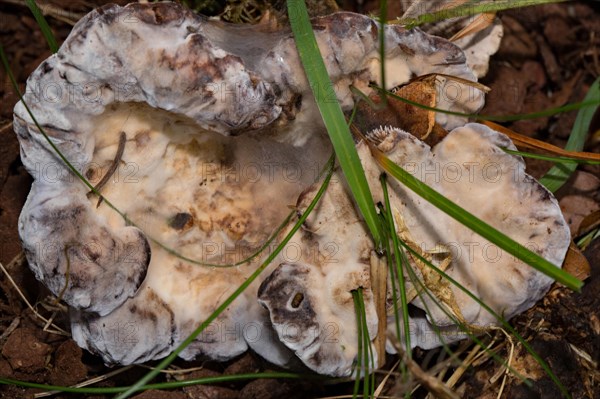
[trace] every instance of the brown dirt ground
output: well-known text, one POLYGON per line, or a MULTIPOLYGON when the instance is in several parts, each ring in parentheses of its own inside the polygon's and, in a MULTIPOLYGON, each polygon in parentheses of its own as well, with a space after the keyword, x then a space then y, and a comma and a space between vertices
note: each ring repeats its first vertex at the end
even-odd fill
MULTIPOLYGON (((499 115, 531 112, 581 100, 600 71, 600 3, 579 2, 530 8, 501 14, 505 28, 505 37, 499 53, 493 58, 489 74, 482 82, 493 89, 483 113, 499 115)), ((513 321, 518 330, 547 362, 575 398, 600 398, 598 366, 600 355, 600 240, 596 240, 584 253, 591 264, 591 274, 580 294, 558 286, 537 306, 513 321)), ((112 371, 92 355, 82 352, 72 340, 43 329, 44 325, 25 305, 5 275, 0 275, 0 376, 27 381, 59 385, 72 385, 112 371)), ((4 70, 0 70, 0 259, 30 302, 46 317, 55 316, 54 322, 67 328, 64 309, 47 300, 48 293, 35 280, 20 257, 21 249, 17 232, 17 219, 30 187, 31 179, 20 163, 18 142, 9 124, 17 97, 9 83, 4 70)), ((209 386, 196 386, 168 392, 149 391, 139 395, 137 399, 234 398, 308 398, 351 393, 351 384, 328 385, 306 381, 256 380, 209 386)), ((22 91, 27 77, 50 53, 38 27, 26 8, 7 0, 0 0, 0 39, 22 91)), ((600 209, 600 167, 583 166, 557 195, 575 236, 584 217, 600 209)), ((505 398, 556 398, 560 396, 557 389, 520 345, 516 345, 511 365, 533 383, 529 388, 511 375, 507 380, 502 393, 505 398)), ((501 366, 484 358, 467 371, 456 387, 460 396, 467 398, 495 398, 502 382, 501 366)), ((564 147, 576 115, 576 111, 556 116, 507 124, 512 130, 564 147)), ((176 361, 177 368, 203 367, 184 376, 190 378, 268 370, 273 368, 250 353, 226 363, 176 361)), ((72 26, 65 21, 77 19, 79 15, 104 2, 99 0, 54 0, 49 3, 59 11, 48 18, 56 37, 62 42, 72 26)), ((146 372, 146 368, 134 367, 95 385, 105 387, 131 384, 146 372)), ((37 390, 1 386, 0 396, 4 398, 30 398, 37 390)), ((343 9, 367 12, 378 7, 374 1, 345 1, 343 9)), ((439 356, 438 351, 416 351, 417 359, 424 368, 439 356)), ((544 162, 529 162, 529 172, 540 177, 550 166, 544 162)), ((383 394, 401 397, 401 384, 392 378, 383 394)), ((498 356, 508 359, 510 344, 500 340, 498 356)), ((587 144, 586 151, 600 152, 600 139, 587 144)), ((60 394, 56 398, 104 398, 97 395, 84 396, 60 394)), ((394 2, 390 2, 389 17, 397 13, 394 2)), ((600 117, 596 117, 592 131, 600 130, 600 117)), ((173 380, 172 376, 162 375, 160 381, 173 380)), ((419 392, 416 397, 425 397, 425 392, 419 392)))

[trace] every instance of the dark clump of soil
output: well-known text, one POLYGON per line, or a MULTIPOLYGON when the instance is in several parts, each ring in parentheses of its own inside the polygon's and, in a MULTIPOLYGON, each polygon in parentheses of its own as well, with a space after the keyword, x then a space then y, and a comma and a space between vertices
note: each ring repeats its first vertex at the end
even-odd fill
MULTIPOLYGON (((600 75, 600 3, 580 1, 508 11, 501 14, 505 29, 505 36, 499 53, 492 58, 489 74, 482 81, 493 89, 481 114, 492 115, 524 114, 581 101, 596 77, 600 75)), ((598 365, 600 360, 600 241, 596 239, 584 253, 593 268, 581 294, 556 286, 540 304, 514 320, 513 325, 547 364, 574 398, 599 398, 600 394, 598 365)), ((81 350, 69 337, 51 329, 28 308, 4 273, 0 278, 0 377, 53 385, 72 385, 118 370, 104 366, 98 358, 81 350)), ((65 309, 48 297, 48 292, 36 282, 24 261, 17 231, 19 214, 33 181, 20 163, 18 143, 11 127, 12 109, 18 98, 4 70, 0 70, 0 261, 7 269, 27 300, 36 306, 36 311, 68 331, 65 309)), ((147 391, 136 395, 136 399, 249 398, 305 398, 352 393, 352 383, 332 386, 313 381, 257 379, 232 383, 192 386, 170 391, 147 391)), ((0 40, 22 92, 28 76, 51 52, 28 8, 11 1, 0 0, 0 40)), ((566 186, 558 192, 558 197, 573 234, 577 235, 583 218, 600 209, 600 166, 582 166, 566 186)), ((502 388, 505 398, 558 398, 562 394, 557 386, 523 347, 515 341, 511 367, 527 379, 527 384, 511 374, 502 388)), ((183 374, 162 374, 156 382, 256 372, 269 370, 273 367, 249 353, 227 363, 175 361, 176 368, 193 370, 183 374)), ((506 124, 513 130, 564 148, 578 111, 506 124)), ((489 359, 468 370, 456 387, 461 396, 467 398, 495 398, 502 384, 502 366, 489 359)), ((59 42, 66 38, 74 22, 93 7, 106 3, 99 0, 51 0, 46 8, 52 29, 59 42)), ((147 372, 146 368, 130 367, 93 385, 99 387, 127 386, 133 383, 147 372)), ((3 384, 0 388, 0 398, 31 398, 38 390, 3 384)), ((343 1, 343 9, 365 12, 378 10, 377 1, 343 1)), ((540 177, 550 166, 547 162, 528 160, 529 173, 540 177)), ((383 394, 402 396, 393 378, 383 394)), ((111 396, 58 394, 54 398, 103 398, 111 396)), ((600 140, 586 144, 586 151, 600 151, 600 140)), ((503 359, 509 359, 510 344, 497 353, 503 359)), ((387 17, 394 18, 398 2, 391 2, 387 17)), ((427 359, 429 354, 416 350, 417 359, 427 359)), ((283 2, 274 0, 274 8, 281 9, 283 2)), ((600 130, 600 115, 593 126, 600 130)))

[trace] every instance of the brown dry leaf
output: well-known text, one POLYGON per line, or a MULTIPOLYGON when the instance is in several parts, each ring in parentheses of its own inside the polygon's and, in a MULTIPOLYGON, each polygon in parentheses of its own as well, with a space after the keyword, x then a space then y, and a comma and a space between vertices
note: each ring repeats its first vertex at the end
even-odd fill
MULTIPOLYGON (((399 128, 432 145, 438 142, 447 135, 446 131, 435 123, 435 111, 416 106, 388 95, 385 104, 379 93, 374 93, 369 96, 369 100, 359 102, 356 114, 353 122, 359 130, 366 133, 381 127, 389 126, 399 128), (433 144, 429 143, 427 139, 432 132, 437 136, 433 140, 433 144)), ((392 89, 391 93, 406 100, 432 108, 437 107, 437 94, 436 83, 438 78, 454 80, 462 84, 468 85, 487 93, 489 88, 479 83, 453 76, 435 73, 420 76, 403 86, 392 89)))
MULTIPOLYGON (((402 123, 399 127, 404 130, 423 140, 430 134, 435 124, 435 112, 411 105, 400 100, 389 97, 388 101, 391 107, 401 118, 402 123)), ((435 107, 437 99, 435 84, 435 77, 431 77, 433 78, 414 81, 402 87, 392 90, 392 93, 398 96, 429 107, 435 107)))
POLYGON ((563 270, 583 281, 589 277, 591 273, 591 268, 589 263, 586 258, 577 246, 572 240, 563 265, 563 270))
MULTIPOLYGON (((373 104, 362 101, 358 104, 354 122, 361 132, 369 132, 382 126, 391 126, 399 128, 423 139, 429 135, 435 126, 435 112, 408 104, 398 99, 388 96, 385 105, 379 93, 373 93, 369 97, 373 104)), ((431 107, 435 107, 436 101, 435 81, 414 81, 391 92, 410 101, 431 107)))
POLYGON ((365 101, 360 101, 357 106, 357 110, 352 124, 360 131, 366 133, 379 128, 381 126, 399 126, 401 122, 400 115, 396 114, 388 102, 384 104, 382 98, 377 93, 373 93, 368 97, 372 104, 365 101))

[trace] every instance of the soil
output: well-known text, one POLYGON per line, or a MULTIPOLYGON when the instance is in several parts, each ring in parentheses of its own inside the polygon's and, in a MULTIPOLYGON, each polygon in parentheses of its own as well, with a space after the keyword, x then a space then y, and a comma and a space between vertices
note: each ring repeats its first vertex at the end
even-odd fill
MULTIPOLYGON (((493 89, 481 114, 498 115, 529 113, 582 100, 594 79, 600 75, 600 3, 581 1, 536 7, 500 13, 506 32, 500 51, 492 59, 489 74, 481 81, 493 89)), ((600 398, 600 239, 595 239, 584 252, 592 270, 581 269, 586 282, 581 294, 557 286, 535 307, 512 321, 519 332, 548 364, 574 398, 600 398)), ((52 331, 28 308, 6 275, 2 273, 0 280, 0 376, 24 381, 56 385, 73 385, 117 370, 121 372, 103 379, 93 386, 106 387, 130 385, 147 372, 147 368, 139 366, 122 369, 105 367, 99 359, 83 351, 68 337, 52 331)), ((0 70, 0 259, 27 300, 34 305, 37 312, 68 331, 66 312, 33 277, 23 259, 17 228, 17 220, 32 181, 20 162, 18 143, 10 125, 13 107, 17 99, 4 70, 0 70)), ((462 398, 493 398, 502 390, 502 398, 559 398, 560 391, 530 355, 515 340, 511 358, 511 341, 502 338, 497 341, 497 354, 528 380, 528 385, 511 375, 504 381, 503 366, 487 356, 470 367, 454 387, 462 398)), ((193 386, 171 391, 148 391, 134 397, 138 399, 233 398, 305 398, 352 394, 352 383, 330 385, 313 381, 262 379, 215 385, 193 386)), ((26 7, 18 2, 0 0, 0 41, 22 91, 28 75, 51 54, 38 26, 26 7)), ((573 177, 557 194, 574 237, 578 237, 583 218, 600 210, 600 166, 581 166, 573 177)), ((160 375, 158 381, 255 372, 275 369, 251 353, 226 363, 176 361, 173 366, 180 370, 192 369, 186 373, 160 375)), ((574 111, 555 116, 521 121, 505 125, 513 130, 561 147, 565 145, 578 112, 574 111)), ((55 7, 48 20, 59 42, 66 38, 74 21, 93 7, 105 3, 98 0, 53 0, 49 4, 55 7)), ((0 398, 31 398, 38 390, 1 385, 0 398)), ((342 9, 366 12, 378 10, 377 1, 343 1, 342 9)), ((591 130, 597 135, 586 144, 585 151, 600 152, 600 118, 597 114, 591 130)), ((546 162, 528 160, 528 172, 539 178, 551 166, 546 162)), ((416 360, 426 370, 440 351, 417 351, 416 360)), ((402 384, 391 377, 382 394, 402 397, 402 384)), ((94 395, 57 394, 55 398, 102 398, 110 396, 94 395)), ((393 18, 398 12, 397 2, 389 2, 388 18, 393 18)), ((416 397, 425 397, 426 392, 421 388, 416 397)), ((390 357, 388 367, 396 360, 390 357)))

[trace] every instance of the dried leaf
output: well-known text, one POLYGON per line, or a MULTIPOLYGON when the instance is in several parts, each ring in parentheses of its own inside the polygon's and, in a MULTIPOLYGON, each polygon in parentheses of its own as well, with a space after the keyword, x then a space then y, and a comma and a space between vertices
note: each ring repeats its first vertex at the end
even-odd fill
MULTIPOLYGON (((435 124, 435 113, 431 111, 420 108, 414 106, 393 98, 387 98, 393 110, 402 116, 402 122, 401 128, 406 131, 423 140, 430 134, 435 124)), ((414 81, 402 87, 392 90, 393 93, 399 96, 430 107, 435 107, 437 99, 437 95, 435 85, 435 79, 423 79, 414 81)))
MULTIPOLYGON (((354 122, 360 131, 368 132, 383 126, 390 126, 397 127, 422 139, 426 138, 432 131, 435 125, 435 113, 406 103, 389 96, 385 105, 378 93, 373 93, 369 97, 373 104, 360 101, 354 122)), ((417 80, 406 85, 392 90, 394 94, 412 101, 432 107, 436 106, 436 88, 433 80, 417 80)))
POLYGON ((574 242, 572 241, 570 245, 563 265, 563 269, 570 274, 574 276, 583 281, 589 277, 591 273, 591 268, 589 263, 586 258, 574 242))

